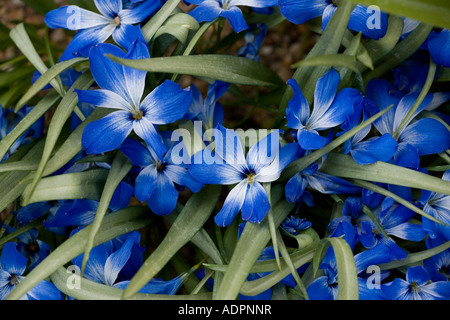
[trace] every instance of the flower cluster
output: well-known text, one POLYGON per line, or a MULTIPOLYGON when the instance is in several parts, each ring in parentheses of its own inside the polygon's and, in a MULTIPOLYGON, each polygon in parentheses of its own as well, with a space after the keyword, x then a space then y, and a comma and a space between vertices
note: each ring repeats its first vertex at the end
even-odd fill
MULTIPOLYGON (((211 299, 250 299, 335 300, 342 297, 366 300, 450 300, 450 119, 448 114, 450 53, 450 30, 438 25, 434 28, 415 20, 342 0, 191 0, 182 2, 170 0, 93 0, 91 6, 67 5, 48 12, 45 17, 46 28, 76 31, 68 45, 61 50, 56 64, 47 69, 33 48, 20 48, 36 68, 24 103, 19 97, 16 110, 0 107, 0 193, 1 219, 0 299, 48 300, 129 297, 169 299, 176 294, 211 299), (297 64, 289 79, 279 80, 262 58, 265 40, 281 22, 289 29, 301 24, 320 34, 308 56, 297 64), (270 114, 270 125, 250 118, 260 110, 270 114), (191 243, 197 247, 187 259, 179 252, 191 243), (250 114, 241 117, 239 106, 251 104, 250 114), (239 110, 239 122, 232 118, 231 110, 239 110), (41 99, 31 108, 32 98, 41 99), (208 30, 210 38, 202 43, 208 30)), ((13 37, 19 47, 28 35, 24 28, 20 37, 13 37)), ((51 45, 45 45, 52 62, 51 45)))

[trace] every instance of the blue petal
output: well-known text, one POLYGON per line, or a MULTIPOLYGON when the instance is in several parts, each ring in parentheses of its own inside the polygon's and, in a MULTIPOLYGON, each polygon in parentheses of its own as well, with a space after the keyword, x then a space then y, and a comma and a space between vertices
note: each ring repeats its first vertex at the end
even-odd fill
POLYGON ((169 178, 174 182, 179 185, 184 186, 190 189, 194 193, 199 191, 203 186, 203 184, 196 180, 187 169, 179 166, 173 165, 167 165, 164 171, 169 178))
POLYGON ((438 153, 442 152, 449 148, 450 148, 450 133, 444 125, 435 119, 425 118, 426 119, 421 119, 405 128, 401 133, 398 139, 398 142, 407 143, 415 147, 418 151, 419 156, 438 153))
POLYGON ((285 194, 287 201, 293 203, 297 202, 301 199, 302 195, 308 184, 308 180, 303 177, 300 173, 296 173, 287 183, 285 189, 285 194))
POLYGON ((278 155, 281 148, 279 137, 279 130, 274 130, 251 147, 247 154, 246 159, 247 163, 254 171, 257 174, 265 167, 269 166, 274 160, 278 155))
POLYGON ((75 92, 77 93, 79 102, 83 103, 83 102, 91 104, 97 107, 117 109, 125 111, 131 111, 132 107, 129 103, 120 96, 112 91, 102 89, 94 90, 77 90, 76 88, 75 92))
MULTIPOLYGON (((197 163, 195 162, 189 165, 189 170, 193 177, 199 181, 204 184, 216 184, 229 185, 234 184, 239 182, 243 179, 240 171, 235 168, 235 167, 225 163, 220 164, 210 163, 197 163)), ((211 150, 205 149, 199 153, 205 154, 207 152, 211 153, 211 150)))
POLYGON ((28 299, 33 300, 62 300, 63 298, 61 293, 56 287, 54 284, 46 280, 42 280, 30 290, 27 294, 28 299))
POLYGON ((337 91, 340 80, 339 73, 333 69, 331 69, 322 77, 318 80, 316 85, 314 97, 314 106, 313 111, 307 123, 311 128, 315 128, 315 124, 319 122, 323 116, 328 110, 333 102, 337 91))
POLYGON ((147 0, 138 6, 132 9, 126 9, 121 11, 119 15, 122 23, 127 24, 137 24, 143 22, 147 18, 153 14, 162 6, 163 2, 159 0, 147 0))
POLYGON ((238 33, 242 31, 246 30, 249 28, 246 22, 242 12, 239 8, 235 6, 230 6, 227 10, 223 10, 220 15, 221 16, 227 19, 231 25, 234 31, 238 33))
POLYGON ((134 189, 132 186, 125 182, 121 181, 116 189, 113 194, 112 198, 110 202, 109 207, 112 211, 116 211, 120 209, 126 208, 129 205, 134 189))
POLYGON ((115 45, 104 43, 106 44, 100 44, 93 47, 90 52, 89 59, 91 72, 96 82, 100 87, 100 88, 115 92, 131 104, 133 103, 128 94, 127 89, 123 66, 114 62, 104 55, 110 54, 120 58, 125 58, 125 52, 115 45))
POLYGON ((396 226, 394 226, 390 228, 385 228, 386 232, 391 235, 393 235, 399 238, 408 240, 413 241, 420 241, 424 239, 427 234, 427 232, 423 229, 421 225, 414 224, 408 223, 403 223, 396 226))
POLYGON ((361 188, 358 187, 350 183, 343 179, 322 173, 323 172, 316 172, 315 174, 309 177, 309 183, 311 187, 322 193, 329 194, 355 194, 361 192, 361 188))
POLYGON ((98 154, 114 150, 120 147, 125 138, 131 133, 133 126, 133 121, 130 120, 130 112, 116 111, 99 120, 89 123, 84 129, 82 137, 82 145, 88 154, 98 154))
POLYGON ((288 107, 286 110, 287 126, 294 129, 298 129, 302 124, 302 126, 306 125, 308 119, 310 114, 310 109, 309 105, 300 88, 296 80, 290 78, 287 82, 290 87, 291 87, 293 91, 293 95, 292 99, 288 102, 288 107))
POLYGON ((140 142, 134 139, 128 138, 122 143, 120 150, 123 154, 129 158, 133 165, 140 167, 145 167, 151 164, 155 161, 149 149, 140 142))
POLYGON ((141 110, 145 113, 145 117, 148 117, 151 122, 155 124, 167 124, 172 123, 182 118, 187 111, 191 102, 192 96, 190 89, 183 89, 176 83, 170 80, 166 80, 149 94, 142 103, 141 110))
POLYGON ((155 165, 149 165, 140 172, 136 179, 135 184, 135 192, 136 198, 143 202, 149 199, 156 187, 157 181, 157 177, 158 173, 155 165))
POLYGON ((167 148, 163 142, 161 137, 153 123, 149 121, 147 117, 144 117, 139 120, 132 121, 134 131, 139 137, 143 139, 148 146, 154 151, 156 155, 159 159, 163 159, 163 155, 167 152, 167 148))
MULTIPOLYGON (((145 87, 145 81, 147 72, 133 68, 128 67, 124 66, 123 69, 125 81, 127 88, 128 95, 132 103, 136 107, 140 105, 143 94, 145 87)), ((149 50, 147 44, 144 40, 137 39, 133 39, 133 36, 128 36, 128 40, 133 41, 131 45, 125 44, 128 51, 124 59, 134 60, 150 58, 149 50)), ((139 27, 139 34, 141 34, 139 27)), ((127 30, 128 33, 131 30, 127 30)))
POLYGON ((450 60, 449 56, 450 48, 450 29, 444 29, 437 35, 433 35, 429 37, 428 43, 428 47, 430 54, 432 58, 436 64, 441 65, 448 68, 450 67, 450 60))
POLYGON ((90 49, 94 46, 101 43, 105 42, 112 34, 115 27, 112 25, 103 25, 89 29, 85 29, 78 31, 72 40, 65 49, 59 61, 64 61, 72 59, 79 56, 88 57, 90 53, 90 49))
POLYGON ((246 197, 247 183, 246 181, 242 181, 233 188, 230 192, 226 198, 222 208, 214 218, 216 224, 219 226, 225 227, 230 225, 239 211, 242 207, 246 197))
POLYGON ((13 274, 21 276, 25 271, 27 265, 28 259, 19 253, 16 248, 16 243, 11 242, 7 242, 3 247, 2 252, 0 258, 0 265, 1 269, 7 272, 11 275, 13 274))
POLYGON ((277 6, 278 4, 278 0, 231 0, 230 3, 231 5, 240 6, 247 6, 257 8, 263 8, 277 6))
POLYGON ((329 144, 329 139, 326 137, 321 136, 317 131, 313 130, 308 130, 304 128, 302 128, 297 131, 297 139, 299 144, 303 149, 308 150, 315 150, 323 148, 328 142, 329 144))
POLYGON ((218 2, 213 0, 207 0, 203 2, 198 6, 188 13, 190 15, 195 18, 198 22, 211 21, 219 17, 222 11, 220 7, 218 2))
POLYGON ((115 283, 118 276, 122 269, 128 261, 130 257, 132 248, 134 244, 134 238, 130 236, 121 247, 121 248, 116 251, 109 256, 105 263, 104 272, 105 284, 111 286, 115 283))
POLYGON ((388 25, 388 17, 385 12, 370 10, 366 7, 358 4, 354 9, 350 17, 348 27, 352 30, 358 32, 362 32, 363 35, 369 38, 377 40, 383 37, 386 33, 388 25))
POLYGON ((334 288, 328 283, 329 280, 327 276, 322 276, 313 280, 313 282, 307 287, 307 291, 309 299, 312 300, 335 300, 335 297, 337 297, 337 288, 338 287, 334 288))
POLYGON ((394 156, 397 151, 397 141, 389 134, 385 134, 380 137, 361 142, 355 145, 350 151, 353 158, 358 164, 363 165, 373 163, 377 161, 382 161, 387 162, 394 156))
POLYGON ((166 215, 171 213, 175 208, 177 201, 178 197, 178 193, 175 187, 169 177, 163 172, 157 174, 156 186, 150 198, 148 199, 147 204, 154 213, 158 215, 166 215))
POLYGON ((54 29, 57 28, 63 28, 71 30, 77 30, 90 28, 108 24, 111 23, 111 20, 99 14, 81 8, 77 6, 64 6, 57 9, 53 10, 46 14, 45 18, 45 22, 47 26, 54 29))
MULTIPOLYGON (((416 101, 420 93, 411 93, 402 98, 396 108, 394 117, 393 130, 397 131, 401 123, 405 118, 408 113, 416 101)), ((408 125, 414 117, 428 106, 432 100, 433 96, 432 94, 427 94, 411 118, 406 122, 404 126, 408 125)))
MULTIPOLYGON (((145 39, 140 26, 136 26, 128 24, 122 24, 115 28, 112 35, 115 42, 121 46, 122 48, 127 49, 137 40, 146 44, 145 39)), ((133 69, 136 70, 138 69, 133 69)))
POLYGON ((212 134, 214 138, 214 152, 228 164, 234 167, 239 171, 243 172, 243 170, 247 168, 247 163, 244 154, 244 150, 241 143, 240 139, 235 130, 228 129, 220 125, 215 129, 214 129, 212 134))
MULTIPOLYGON (((311 124, 310 128, 316 130, 322 130, 334 127, 344 122, 348 116, 353 115, 355 106, 360 105, 363 100, 362 94, 358 90, 350 88, 344 88, 337 93, 332 103, 328 109, 315 121, 311 120, 311 124)), ((313 111, 311 117, 316 116, 313 111)))
POLYGON ((298 24, 302 24, 314 18, 321 16, 325 9, 329 5, 326 0, 279 0, 279 6, 281 14, 285 17, 291 22, 298 24))
POLYGON ((247 221, 255 223, 259 223, 263 220, 270 208, 270 205, 267 194, 262 186, 259 182, 256 181, 252 184, 248 184, 244 203, 243 204, 241 210, 242 220, 247 221))
POLYGON ((122 9, 122 0, 94 0, 95 5, 101 14, 108 17, 112 19, 114 19, 122 9))
POLYGON ((419 266, 415 266, 413 267, 409 267, 406 273, 406 281, 410 283, 416 282, 420 287, 420 285, 424 285, 430 280, 430 276, 429 274, 423 267, 419 266))

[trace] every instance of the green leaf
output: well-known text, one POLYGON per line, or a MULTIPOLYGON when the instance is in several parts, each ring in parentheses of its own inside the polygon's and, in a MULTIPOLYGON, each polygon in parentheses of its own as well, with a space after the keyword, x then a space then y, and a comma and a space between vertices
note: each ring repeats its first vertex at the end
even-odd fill
MULTIPOLYGON (((76 80, 70 89, 61 101, 56 110, 49 125, 43 155, 33 181, 29 187, 27 196, 31 197, 35 188, 42 176, 46 165, 52 153, 64 125, 78 103, 78 94, 73 90, 77 89, 86 90, 93 84, 94 80, 89 72, 85 72, 76 80)), ((29 199, 25 197, 24 202, 25 205, 29 203, 29 199)))
POLYGON ((149 42, 153 39, 158 30, 164 23, 168 18, 177 8, 181 0, 168 0, 151 18, 142 28, 142 32, 146 41, 149 42))
MULTIPOLYGON (((31 40, 26 31, 23 23, 21 23, 11 30, 10 36, 16 45, 21 51, 41 74, 44 74, 48 69, 44 62, 42 60, 40 56, 36 51, 31 40)), ((50 83, 60 95, 64 95, 64 89, 61 84, 55 79, 51 79, 50 83)))
POLYGON ((409 266, 430 258, 450 248, 450 241, 446 241, 446 242, 440 245, 433 248, 418 252, 410 253, 404 259, 400 260, 395 260, 387 263, 381 264, 379 266, 381 270, 389 270, 397 268, 404 266, 409 266))
POLYGON ((443 28, 450 28, 450 7, 447 0, 350 0, 350 1, 368 6, 374 5, 379 6, 382 11, 392 14, 413 19, 435 26, 443 28))
POLYGON ((331 245, 333 249, 337 263, 338 293, 337 300, 359 300, 359 295, 358 278, 356 270, 356 266, 352 250, 347 242, 341 238, 324 238, 319 244, 313 259, 313 267, 316 273, 323 256, 331 245))
POLYGON ((22 197, 29 199, 27 203, 33 203, 42 201, 80 199, 89 199, 96 200, 100 199, 104 185, 110 170, 104 169, 93 169, 87 171, 72 173, 57 175, 41 179, 36 186, 36 188, 32 195, 30 194, 31 186, 27 184, 22 197))
POLYGON ((318 66, 337 67, 341 67, 346 68, 359 74, 359 70, 356 63, 356 57, 351 55, 343 54, 329 54, 327 55, 323 55, 307 58, 298 62, 291 66, 293 68, 304 66, 318 66))
POLYGON ((153 278, 185 244, 189 242, 202 227, 210 216, 217 202, 221 190, 221 186, 215 185, 206 185, 202 190, 192 195, 172 225, 160 244, 146 260, 140 269, 136 273, 131 280, 124 292, 123 297, 125 299, 129 298, 137 292, 153 278))
MULTIPOLYGON (((61 292, 77 300, 120 300, 124 290, 102 284, 83 278, 79 278, 79 288, 70 288, 67 284, 74 280, 74 273, 63 267, 59 267, 55 272, 51 274, 50 279, 61 292)), ((130 300, 207 300, 211 300, 212 293, 207 293, 174 295, 137 293, 128 299, 130 300)))
POLYGON ((4 138, 0 140, 0 158, 3 158, 8 151, 14 143, 20 137, 41 117, 59 100, 59 95, 54 92, 50 92, 36 104, 28 114, 7 134, 4 138))
POLYGON ((169 17, 161 27, 159 28, 154 37, 157 37, 164 34, 169 34, 176 38, 176 39, 182 43, 185 43, 188 38, 189 33, 198 29, 199 25, 197 21, 191 16, 185 13, 178 13, 169 17))
POLYGON ((22 97, 16 104, 16 112, 24 105, 33 97, 37 94, 50 82, 61 73, 66 70, 82 62, 88 60, 85 58, 75 58, 70 60, 64 61, 56 64, 45 72, 37 79, 26 93, 22 97))
POLYGON ((260 86, 279 86, 284 84, 276 73, 260 63, 254 61, 246 58, 227 55, 205 55, 183 56, 161 57, 137 60, 129 60, 115 57, 111 55, 106 55, 112 60, 118 63, 137 69, 151 72, 174 73, 208 78, 236 84, 260 86))
MULTIPOLYGON (((236 298, 246 280, 249 273, 252 267, 271 238, 270 228, 267 218, 259 224, 246 223, 232 256, 228 267, 226 271, 222 282, 213 299, 218 300, 232 300, 236 298)), ((284 200, 280 200, 277 204, 272 200, 273 207, 272 209, 274 220, 274 224, 277 228, 288 215, 295 205, 284 200)))
POLYGON ((117 153, 109 171, 107 179, 99 202, 94 220, 91 225, 91 230, 89 234, 83 258, 81 270, 82 274, 84 273, 85 267, 89 259, 90 253, 94 245, 96 236, 100 229, 103 220, 108 211, 109 205, 115 191, 120 182, 124 179, 133 166, 129 159, 119 151, 117 153))
POLYGON ((366 165, 360 165, 355 162, 351 156, 332 152, 329 154, 319 170, 323 172, 337 177, 357 179, 375 182, 385 183, 414 188, 427 190, 443 194, 450 195, 450 182, 440 179, 436 177, 403 167, 379 161, 375 163, 366 165))
MULTIPOLYGON (((91 226, 87 226, 69 238, 51 252, 43 261, 27 274, 27 275, 15 288, 6 299, 9 300, 18 300, 41 281, 45 279, 51 275, 61 267, 84 252, 91 226)), ((113 239, 119 236, 144 227, 148 225, 151 221, 151 217, 149 209, 145 206, 139 206, 137 207, 130 207, 116 211, 106 216, 103 222, 104 227, 97 235, 95 242, 96 246, 113 239)))

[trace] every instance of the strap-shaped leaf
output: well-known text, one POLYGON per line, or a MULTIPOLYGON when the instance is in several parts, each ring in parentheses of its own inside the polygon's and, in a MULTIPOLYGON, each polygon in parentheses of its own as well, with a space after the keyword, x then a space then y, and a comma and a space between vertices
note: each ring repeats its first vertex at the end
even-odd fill
POLYGON ((69 60, 58 63, 53 66, 40 76, 29 89, 16 104, 16 111, 22 107, 33 97, 38 93, 50 82, 61 73, 66 70, 88 59, 84 58, 75 58, 70 60, 69 60))
MULTIPOLYGON (((213 298, 216 300, 232 300, 236 298, 246 280, 251 269, 263 250, 271 239, 270 227, 267 218, 259 224, 247 223, 246 224, 231 258, 229 265, 217 293, 213 298)), ((274 221, 274 224, 277 228, 288 215, 295 205, 282 200, 275 204, 272 209, 274 221)))
POLYGON ((379 161, 375 163, 366 165, 360 165, 356 163, 350 155, 347 155, 331 152, 327 157, 320 169, 320 171, 337 177, 357 179, 374 182, 384 183, 432 191, 443 194, 450 195, 450 182, 438 178, 421 172, 379 161))
POLYGON ((85 72, 76 80, 70 89, 61 101, 56 110, 49 125, 43 155, 36 173, 34 179, 28 189, 28 193, 24 200, 25 205, 29 203, 29 199, 26 197, 31 197, 34 190, 37 184, 41 178, 46 165, 52 153, 64 125, 78 103, 78 94, 73 90, 77 89, 87 90, 94 82, 92 76, 89 72, 85 72))
POLYGON ((41 117, 59 100, 59 95, 54 92, 50 92, 35 105, 32 109, 4 138, 0 140, 0 158, 3 158, 15 141, 21 136, 41 117))
POLYGON ((172 73, 188 75, 217 80, 236 84, 260 86, 280 86, 284 83, 276 73, 262 64, 246 58, 228 55, 206 55, 160 57, 136 60, 129 60, 116 57, 112 55, 106 55, 112 60, 118 63, 141 70, 152 72, 172 73))
MULTIPOLYGON (((51 281, 60 291, 77 300, 120 300, 124 290, 95 282, 84 278, 80 278, 79 287, 71 289, 66 285, 72 280, 74 275, 71 271, 66 269, 63 267, 59 267, 50 277, 51 281)), ((174 295, 156 294, 151 294, 137 293, 130 298, 130 300, 206 300, 210 300, 212 295, 211 293, 207 292, 208 293, 174 295)))
POLYGON ((206 185, 202 190, 192 195, 174 222, 160 244, 146 260, 142 266, 133 277, 125 290, 123 295, 123 299, 127 299, 137 292, 155 276, 186 243, 188 243, 201 228, 210 216, 217 202, 221 190, 221 186, 215 185, 206 185))
POLYGON ((109 170, 103 169, 94 169, 86 171, 57 175, 41 179, 38 183, 35 190, 31 196, 30 193, 30 185, 25 184, 21 184, 25 189, 22 196, 28 198, 28 203, 32 203, 44 201, 71 199, 89 199, 96 200, 100 199, 101 193, 107 177, 109 170))
POLYGON ((119 151, 117 153, 109 171, 107 179, 99 202, 94 220, 92 223, 84 253, 81 270, 83 273, 90 256, 90 252, 94 246, 96 236, 100 229, 103 220, 108 210, 110 202, 116 189, 119 184, 126 176, 133 166, 129 159, 119 151))
MULTIPOLYGON (((47 278, 61 267, 84 252, 91 226, 88 226, 81 230, 65 241, 52 252, 23 279, 8 296, 6 300, 18 300, 42 280, 47 278)), ((94 245, 98 245, 115 238, 119 236, 144 227, 148 225, 151 221, 151 216, 148 208, 144 206, 130 207, 119 210, 106 216, 103 222, 104 226, 97 235, 94 245)))
MULTIPOLYGON (((15 28, 10 31, 10 36, 16 45, 21 51, 41 74, 45 73, 49 69, 42 60, 40 56, 36 51, 25 29, 24 23, 19 23, 15 28)), ((61 83, 55 79, 51 79, 50 83, 60 95, 64 95, 64 89, 61 83)))
POLYGON ((350 0, 350 1, 368 6, 374 5, 379 6, 381 10, 388 13, 410 18, 427 23, 428 24, 443 28, 450 28, 450 7, 447 0, 350 0))
POLYGON ((333 248, 334 253, 337 264, 338 280, 338 300, 358 300, 359 296, 358 277, 357 278, 356 266, 353 253, 348 243, 343 238, 324 238, 319 244, 313 259, 313 263, 314 273, 318 270, 321 261, 324 255, 330 246, 333 248))

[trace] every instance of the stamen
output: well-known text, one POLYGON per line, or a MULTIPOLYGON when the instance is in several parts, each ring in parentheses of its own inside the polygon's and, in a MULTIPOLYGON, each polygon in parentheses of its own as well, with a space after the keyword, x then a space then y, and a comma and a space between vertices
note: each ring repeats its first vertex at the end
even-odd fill
POLYGON ((121 20, 119 16, 116 16, 114 19, 115 22, 119 27, 121 23, 121 20))

